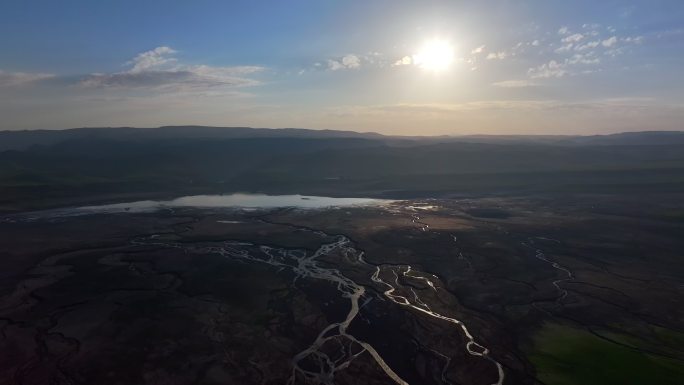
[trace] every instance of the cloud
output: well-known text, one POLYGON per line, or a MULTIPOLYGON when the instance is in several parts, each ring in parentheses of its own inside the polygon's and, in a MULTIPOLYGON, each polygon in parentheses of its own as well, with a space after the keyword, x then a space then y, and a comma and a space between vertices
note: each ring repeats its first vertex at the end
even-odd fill
POLYGON ((493 86, 503 88, 518 88, 533 87, 538 85, 528 80, 505 80, 507 81, 503 81, 492 83, 493 86))
POLYGON ((579 51, 583 51, 593 49, 597 47, 601 44, 601 41, 591 41, 581 45, 579 45, 575 47, 575 50, 579 51))
POLYGON ((567 43, 576 43, 580 41, 584 38, 584 35, 579 33, 575 33, 575 34, 568 36, 562 39, 562 42, 567 43))
POLYGON ((348 69, 357 69, 361 67, 361 59, 358 55, 350 54, 338 59, 330 59, 327 61, 328 69, 334 71, 348 69))
POLYGON ((482 45, 472 50, 471 53, 473 55, 479 54, 483 52, 486 47, 485 45, 482 45))
POLYGON ((644 39, 644 37, 642 36, 636 36, 632 37, 627 37, 622 39, 625 43, 638 44, 639 44, 643 43, 644 39))
POLYGON ((354 55, 348 55, 342 58, 342 63, 345 67, 354 69, 355 68, 359 68, 361 65, 361 60, 358 56, 354 55))
POLYGON ((0 69, 0 87, 13 87, 29 85, 37 82, 56 77, 52 74, 42 73, 9 72, 5 72, 0 69))
POLYGON ((565 37, 560 41, 564 44, 555 50, 556 53, 560 53, 567 52, 571 51, 580 41, 584 39, 584 34, 576 33, 565 37))
POLYGON ((340 62, 336 60, 329 59, 327 63, 327 68, 330 70, 335 71, 343 69, 345 69, 344 65, 340 62))
POLYGON ((501 60, 505 59, 508 55, 507 56, 506 52, 501 51, 499 52, 492 52, 487 55, 486 59, 489 60, 501 60))
MULTIPOLYGON (((582 24, 582 33, 572 33, 568 27, 563 27, 558 30, 559 36, 555 42, 550 44, 549 47, 555 55, 543 56, 545 61, 537 66, 528 69, 528 76, 533 79, 538 78, 559 78, 569 75, 597 73, 603 70, 596 66, 602 63, 600 57, 606 56, 615 57, 629 52, 625 46, 629 44, 636 45, 644 43, 644 36, 627 36, 621 37, 613 27, 604 27, 599 24, 582 24), (586 66, 595 66, 592 68, 586 68, 586 66)), ((540 55, 548 52, 542 51, 540 55)))
POLYGON ((528 74, 532 79, 539 78, 559 78, 564 76, 569 73, 566 68, 567 64, 552 60, 547 63, 545 63, 535 68, 531 68, 528 70, 528 74))
POLYGON ((178 52, 166 46, 161 46, 149 51, 144 52, 139 54, 133 59, 126 64, 133 65, 129 72, 141 72, 145 70, 164 65, 169 63, 173 63, 178 60, 169 56, 178 52))
POLYGON ((261 83, 246 76, 263 70, 263 67, 253 66, 218 67, 203 65, 178 65, 176 58, 172 57, 177 51, 165 46, 138 54, 134 59, 126 63, 132 67, 127 71, 115 73, 97 73, 87 76, 80 81, 80 86, 88 88, 145 88, 150 89, 183 91, 235 87, 254 86, 261 83))
POLYGON ((573 49, 574 45, 573 43, 568 43, 556 49, 554 52, 558 53, 562 53, 569 52, 573 49))
POLYGON ((404 56, 404 57, 396 61, 393 65, 394 66, 398 66, 411 65, 413 61, 411 56, 404 56))
POLYGON ((610 37, 610 38, 603 40, 601 44, 605 47, 613 47, 618 41, 617 37, 615 36, 610 37))
POLYGON ((588 52, 586 53, 577 53, 569 57, 562 60, 552 60, 539 66, 528 69, 528 76, 533 79, 552 78, 560 78, 568 75, 572 75, 578 73, 582 73, 586 74, 600 71, 600 69, 588 69, 576 68, 579 66, 588 66, 600 64, 600 60, 594 52, 588 52))
POLYGON ((584 64, 586 65, 599 64, 601 60, 595 57, 590 53, 588 54, 576 54, 566 61, 567 64, 572 64, 570 65, 579 64, 584 64))
POLYGON ((170 88, 181 90, 196 89, 200 88, 253 86, 260 84, 257 81, 241 77, 242 73, 233 71, 231 67, 221 68, 214 67, 210 71, 196 67, 189 67, 181 70, 128 72, 108 74, 93 74, 83 79, 80 84, 85 87, 94 88, 170 88))
POLYGON ((246 74, 261 71, 261 67, 223 67, 189 66, 183 68, 171 70, 152 70, 106 74, 93 74, 83 79, 80 84, 85 87, 100 88, 118 87, 123 88, 171 88, 179 90, 183 90, 205 88, 251 86, 258 85, 259 81, 243 77, 246 74), (247 68, 252 68, 248 72, 247 68))

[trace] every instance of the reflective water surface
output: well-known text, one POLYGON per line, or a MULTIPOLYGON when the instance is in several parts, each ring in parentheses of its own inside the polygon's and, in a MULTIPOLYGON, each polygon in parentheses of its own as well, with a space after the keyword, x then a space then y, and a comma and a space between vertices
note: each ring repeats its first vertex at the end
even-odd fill
POLYGON ((12 221, 18 219, 28 220, 49 217, 63 217, 95 214, 132 213, 140 213, 153 212, 165 209, 198 207, 196 208, 233 208, 252 209, 290 207, 309 209, 332 207, 381 205, 393 202, 388 200, 365 198, 342 198, 296 195, 273 195, 237 193, 226 195, 204 195, 186 196, 164 201, 158 201, 150 200, 110 204, 55 209, 27 213, 5 217, 3 221, 12 221))

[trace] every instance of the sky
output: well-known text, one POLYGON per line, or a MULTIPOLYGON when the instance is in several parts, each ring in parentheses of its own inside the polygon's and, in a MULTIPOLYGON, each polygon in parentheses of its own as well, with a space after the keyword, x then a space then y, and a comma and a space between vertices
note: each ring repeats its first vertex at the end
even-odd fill
POLYGON ((684 130, 684 0, 483 0, 479 1, 327 0, 249 1, 3 0, 0 6, 0 130, 45 129, 103 126, 211 125, 215 126, 290 127, 368 131, 397 135, 536 134, 600 134, 629 131, 684 130))

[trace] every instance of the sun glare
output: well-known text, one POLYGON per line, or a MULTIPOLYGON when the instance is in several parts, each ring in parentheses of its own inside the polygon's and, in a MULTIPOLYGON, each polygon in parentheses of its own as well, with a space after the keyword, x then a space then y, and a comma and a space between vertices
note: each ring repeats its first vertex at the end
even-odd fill
POLYGON ((426 70, 439 72, 448 69, 453 63, 455 58, 455 54, 453 46, 448 41, 444 40, 435 39, 426 42, 417 54, 413 55, 413 63, 421 68, 426 70))

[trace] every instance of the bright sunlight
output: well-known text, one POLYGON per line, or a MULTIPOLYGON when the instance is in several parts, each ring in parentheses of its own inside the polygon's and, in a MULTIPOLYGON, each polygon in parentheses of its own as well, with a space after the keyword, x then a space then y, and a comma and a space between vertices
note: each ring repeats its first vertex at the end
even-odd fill
POLYGON ((438 72, 444 71, 450 67, 454 61, 455 55, 453 46, 447 40, 433 39, 425 43, 417 54, 413 55, 413 63, 418 66, 426 70, 438 72))

